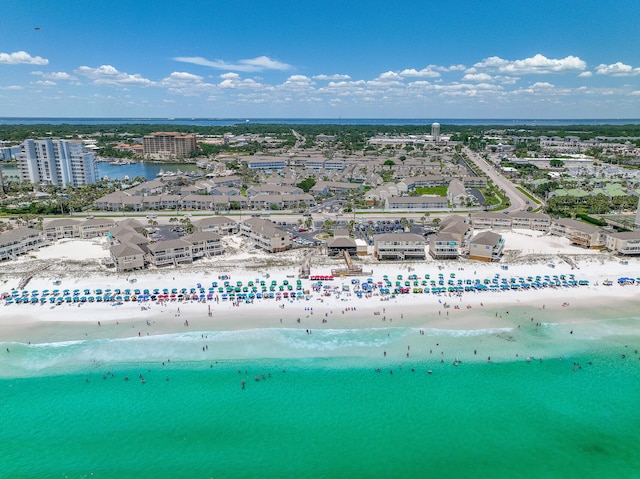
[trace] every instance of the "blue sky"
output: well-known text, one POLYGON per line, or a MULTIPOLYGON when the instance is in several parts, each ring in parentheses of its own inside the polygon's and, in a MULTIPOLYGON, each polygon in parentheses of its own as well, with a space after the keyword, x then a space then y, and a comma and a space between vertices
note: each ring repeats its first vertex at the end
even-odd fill
POLYGON ((123 0, 3 0, 0 21, 0 116, 113 117, 312 118, 640 118, 640 0, 528 0, 394 1, 217 0, 213 1, 123 0))

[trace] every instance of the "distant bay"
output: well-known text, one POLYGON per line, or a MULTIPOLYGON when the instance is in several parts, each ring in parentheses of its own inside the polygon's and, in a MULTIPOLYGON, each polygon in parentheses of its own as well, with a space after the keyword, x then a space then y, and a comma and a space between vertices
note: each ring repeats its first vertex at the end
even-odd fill
POLYGON ((158 124, 165 125, 169 124, 201 126, 229 126, 243 124, 281 124, 320 125, 324 124, 357 125, 385 125, 394 126, 407 125, 411 126, 428 125, 434 122, 452 125, 471 126, 491 125, 512 126, 555 126, 578 125, 615 125, 640 124, 640 119, 508 119, 467 119, 459 118, 379 119, 345 118, 192 118, 92 118, 70 117, 66 118, 54 117, 0 117, 0 125, 27 125, 48 124, 55 125, 66 124, 89 125, 140 124, 158 124))

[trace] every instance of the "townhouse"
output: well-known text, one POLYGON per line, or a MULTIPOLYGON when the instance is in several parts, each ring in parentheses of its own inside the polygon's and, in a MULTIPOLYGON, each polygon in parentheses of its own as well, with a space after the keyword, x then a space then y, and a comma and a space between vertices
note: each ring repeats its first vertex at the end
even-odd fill
POLYGON ((0 260, 17 259, 17 256, 25 254, 31 251, 39 249, 42 246, 47 244, 46 234, 42 231, 26 227, 21 227, 12 230, 6 231, 0 234, 0 260))
POLYGON ((424 237, 420 235, 411 233, 389 233, 374 236, 374 257, 379 260, 391 259, 396 260, 413 260, 426 259, 425 248, 426 243, 424 237))

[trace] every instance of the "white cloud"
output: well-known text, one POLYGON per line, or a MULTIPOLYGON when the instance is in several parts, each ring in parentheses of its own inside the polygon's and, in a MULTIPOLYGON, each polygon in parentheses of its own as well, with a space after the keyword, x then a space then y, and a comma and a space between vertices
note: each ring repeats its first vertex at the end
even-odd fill
POLYGON ((186 72, 172 72, 168 77, 163 80, 164 81, 192 82, 199 82, 203 80, 202 76, 197 75, 186 72))
POLYGON ((87 66, 82 66, 77 69, 75 73, 88 77, 96 84, 117 85, 137 85, 146 86, 153 85, 154 82, 141 76, 140 74, 129 74, 125 72, 121 72, 111 65, 102 65, 96 68, 92 68, 87 66))
POLYGON ((530 86, 532 87, 530 88, 537 89, 543 89, 554 88, 554 85, 548 82, 536 82, 530 86))
POLYGON ((631 76, 640 75, 640 68, 633 68, 632 66, 625 64, 621 62, 617 62, 609 65, 601 64, 596 67, 596 74, 616 76, 631 76))
POLYGON ((48 59, 43 58, 38 56, 34 57, 24 51, 17 51, 19 52, 8 53, 0 52, 0 63, 5 64, 23 64, 42 65, 46 65, 49 63, 48 59))
POLYGON ((0 86, 0 90, 12 90, 14 91, 19 90, 23 90, 24 88, 23 86, 17 85, 7 85, 9 86, 1 87, 0 86))
POLYGON ((328 75, 323 74, 319 75, 316 75, 312 76, 313 79, 318 80, 328 80, 332 81, 339 80, 348 80, 352 78, 348 75, 344 74, 336 74, 328 75))
POLYGON ((64 80, 68 81, 77 80, 77 77, 65 72, 50 72, 34 71, 30 73, 33 75, 38 75, 45 79, 50 80, 64 80))
POLYGON ((403 79, 401 75, 396 72, 391 71, 387 71, 379 75, 374 81, 385 82, 397 82, 403 79))
POLYGON ((34 85, 43 86, 55 86, 56 84, 55 82, 48 80, 40 80, 33 82, 34 85))
POLYGON ((399 72, 402 77, 409 77, 432 78, 437 78, 442 75, 435 69, 439 68, 433 65, 430 65, 420 70, 412 69, 405 69, 399 72))
POLYGON ((629 95, 640 96, 640 90, 636 90, 629 93, 631 94, 629 95))
POLYGON ((230 63, 223 60, 211 60, 201 57, 175 57, 174 60, 176 61, 210 67, 216 69, 236 71, 251 72, 270 70, 286 71, 292 69, 291 65, 272 59, 266 56, 262 56, 251 59, 242 59, 235 63, 230 63))
MULTIPOLYGON (((219 87, 225 89, 249 89, 258 90, 264 88, 266 86, 252 79, 241 79, 239 75, 233 74, 228 74, 226 75, 221 75, 221 77, 225 77, 222 82, 218 84, 219 87)), ((267 89, 271 89, 273 87, 267 87, 267 89)))
POLYGON ((581 72, 578 76, 580 78, 588 78, 593 76, 593 73, 590 71, 583 71, 585 72, 581 72))
POLYGON ((462 80, 465 81, 472 81, 485 82, 492 81, 494 78, 490 75, 486 73, 468 73, 463 76, 462 80))
POLYGON ((478 63, 474 64, 474 71, 486 69, 492 71, 497 71, 501 73, 516 74, 533 74, 560 73, 569 71, 584 70, 586 67, 586 62, 575 56, 568 56, 562 59, 550 59, 541 54, 537 54, 532 57, 520 60, 509 61, 496 56, 487 58, 478 63))

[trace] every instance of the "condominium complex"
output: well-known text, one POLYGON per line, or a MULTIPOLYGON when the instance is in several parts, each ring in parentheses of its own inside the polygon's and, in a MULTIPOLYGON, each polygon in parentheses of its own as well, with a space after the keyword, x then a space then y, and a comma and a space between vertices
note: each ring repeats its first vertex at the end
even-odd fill
POLYGON ((22 151, 17 156, 21 179, 30 181, 34 183, 45 183, 64 187, 69 186, 78 187, 97 182, 97 170, 93 154, 85 151, 83 143, 78 141, 71 141, 54 138, 36 140, 28 139, 22 145, 22 151))
POLYGON ((188 157, 192 151, 197 149, 196 139, 195 135, 172 132, 155 132, 143 137, 143 150, 145 157, 164 159, 169 158, 188 157))

